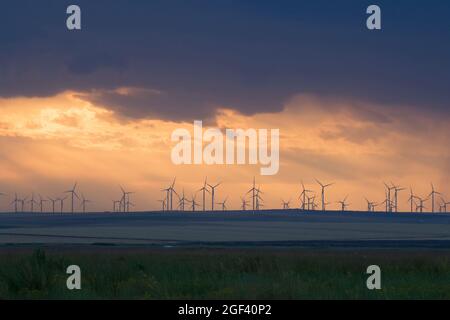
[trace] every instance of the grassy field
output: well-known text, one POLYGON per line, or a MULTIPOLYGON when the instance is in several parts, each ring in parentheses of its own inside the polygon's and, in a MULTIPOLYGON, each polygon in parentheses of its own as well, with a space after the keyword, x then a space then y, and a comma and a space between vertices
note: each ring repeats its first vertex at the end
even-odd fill
POLYGON ((243 250, 199 249, 131 250, 89 250, 80 252, 73 250, 56 250, 14 251, 0 252, 0 299, 213 299, 450 299, 450 252, 363 251, 318 251, 294 249, 288 250, 243 250), (66 267, 72 264, 78 264, 82 271, 82 290, 70 292, 66 287, 66 267), (369 291, 366 287, 366 267, 372 264, 380 265, 382 272, 382 290, 369 291))

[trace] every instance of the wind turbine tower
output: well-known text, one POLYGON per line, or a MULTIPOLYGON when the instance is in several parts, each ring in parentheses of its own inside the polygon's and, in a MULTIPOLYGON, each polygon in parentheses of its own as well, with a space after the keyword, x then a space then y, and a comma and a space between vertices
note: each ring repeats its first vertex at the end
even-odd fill
POLYGON ((256 193, 258 190, 256 189, 255 180, 255 176, 253 180, 253 185, 251 189, 249 190, 248 190, 247 194, 250 193, 252 193, 252 209, 254 213, 257 204, 256 193))
POLYGON ((81 202, 83 213, 87 212, 86 211, 86 204, 91 202, 91 200, 86 199, 83 194, 81 194, 82 204, 81 202))
POLYGON ((43 199, 41 195, 39 193, 39 200, 40 212, 43 213, 43 204, 48 201, 44 199, 43 199))
POLYGON ((391 182, 392 185, 394 189, 394 204, 395 212, 398 212, 398 192, 405 190, 406 189, 398 186, 396 186, 391 182))
POLYGON ((309 192, 313 192, 314 191, 305 189, 305 187, 303 181, 301 183, 302 187, 302 191, 299 197, 299 199, 302 199, 302 204, 301 206, 303 211, 304 211, 307 204, 306 200, 308 191, 309 192))
POLYGON ((211 199, 212 197, 211 206, 211 210, 214 211, 214 205, 215 189, 222 183, 220 182, 215 185, 214 186, 208 183, 207 185, 211 188, 211 199))
POLYGON ((202 199, 203 211, 207 210, 206 209, 206 192, 210 193, 210 192, 207 188, 207 177, 205 177, 205 179, 203 187, 197 191, 202 191, 202 199))
POLYGON ((325 211, 325 188, 326 188, 334 184, 334 183, 325 184, 325 185, 320 182, 319 180, 315 179, 317 183, 321 186, 321 197, 322 207, 322 211, 325 211))
POLYGON ((77 197, 75 198, 80 199, 77 193, 76 192, 77 183, 76 181, 72 189, 66 191, 63 193, 70 193, 71 195, 71 213, 74 213, 74 197, 77 197))
POLYGON ((428 197, 432 196, 431 197, 432 203, 432 213, 436 212, 435 211, 435 196, 436 194, 441 195, 441 193, 436 191, 435 191, 433 183, 431 183, 431 186, 432 190, 428 197))

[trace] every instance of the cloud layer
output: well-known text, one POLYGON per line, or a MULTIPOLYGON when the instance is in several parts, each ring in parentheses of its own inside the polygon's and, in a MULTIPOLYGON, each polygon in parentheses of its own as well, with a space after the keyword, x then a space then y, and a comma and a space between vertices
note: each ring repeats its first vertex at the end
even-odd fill
MULTIPOLYGON (((418 195, 427 196, 431 180, 445 194, 450 195, 449 176, 450 151, 445 147, 450 136, 450 131, 447 120, 424 114, 419 115, 403 113, 401 105, 394 109, 359 101, 339 102, 308 95, 296 95, 279 113, 260 113, 253 115, 244 115, 231 109, 220 109, 216 117, 218 128, 280 128, 280 173, 272 177, 259 177, 259 166, 208 166, 204 165, 174 166, 170 160, 170 151, 174 144, 170 139, 171 131, 181 127, 192 131, 192 123, 156 120, 130 119, 125 120, 108 107, 97 105, 80 98, 81 92, 66 92, 53 97, 0 99, 0 171, 2 192, 26 194, 34 191, 49 195, 57 195, 75 180, 79 180, 82 191, 97 201, 91 205, 98 210, 109 209, 111 200, 119 195, 119 183, 136 192, 135 201, 138 210, 158 208, 157 199, 162 196, 160 190, 174 176, 178 177, 177 188, 184 188, 189 195, 197 190, 204 176, 208 176, 211 181, 223 181, 218 197, 230 196, 230 206, 238 207, 238 198, 246 192, 254 174, 264 190, 267 206, 278 207, 280 197, 297 199, 301 179, 313 190, 318 191, 314 178, 337 183, 328 193, 331 208, 338 207, 334 202, 350 193, 353 208, 364 209, 364 196, 381 202, 384 198, 382 180, 392 181, 406 187, 413 186, 418 195), (361 115, 360 109, 367 110, 361 115)), ((0 206, 4 210, 8 208, 7 202, 2 200, 0 206)), ((408 205, 402 193, 402 209, 408 205)), ((120 89, 121 94, 128 94, 130 89, 120 89)))
POLYGON ((285 103, 298 93, 317 95, 334 99, 361 100, 392 107, 407 105, 413 113, 421 108, 448 117, 450 72, 450 21, 447 16, 450 4, 444 1, 378 1, 383 10, 383 31, 371 33, 365 29, 365 2, 349 1, 337 4, 332 1, 285 1, 278 3, 263 1, 254 2, 197 0, 192 3, 181 1, 78 1, 82 9, 83 29, 79 33, 65 30, 65 8, 72 2, 43 0, 37 7, 35 1, 19 0, 2 4, 2 10, 9 13, 0 20, 0 96, 52 96, 65 91, 83 92, 88 101, 104 105, 126 117, 175 120, 211 119, 219 108, 233 109, 245 115, 281 111, 285 103), (138 95, 123 95, 116 92, 116 88, 140 88, 138 95))

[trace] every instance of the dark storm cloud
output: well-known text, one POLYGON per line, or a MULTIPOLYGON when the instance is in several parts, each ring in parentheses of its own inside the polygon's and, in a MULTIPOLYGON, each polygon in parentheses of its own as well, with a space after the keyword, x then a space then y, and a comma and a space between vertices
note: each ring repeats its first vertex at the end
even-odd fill
POLYGON ((148 1, 102 0, 80 1, 42 0, 38 1, 12 0, 2 2, 0 25, 0 96, 49 96, 68 89, 85 92, 85 99, 102 103, 127 116, 136 117, 157 117, 176 120, 211 117, 218 105, 233 108, 245 114, 280 111, 285 102, 295 94, 307 93, 396 105, 424 106, 430 110, 447 116, 450 102, 450 18, 450 3, 446 1, 376 1, 382 7, 383 31, 371 32, 365 29, 365 9, 370 1, 263 1, 203 0, 181 1, 160 0, 148 1), (69 32, 65 28, 65 8, 74 2, 82 7, 82 31, 69 32), (133 87, 159 91, 160 95, 125 96, 113 92, 119 87, 133 87))
POLYGON ((167 92, 142 88, 122 88, 115 90, 95 90, 90 92, 79 94, 77 96, 96 105, 105 106, 121 115, 130 118, 156 118, 164 120, 172 120, 177 121, 203 119, 213 121, 214 115, 214 108, 205 104, 202 98, 188 93, 177 92, 174 94, 167 92))

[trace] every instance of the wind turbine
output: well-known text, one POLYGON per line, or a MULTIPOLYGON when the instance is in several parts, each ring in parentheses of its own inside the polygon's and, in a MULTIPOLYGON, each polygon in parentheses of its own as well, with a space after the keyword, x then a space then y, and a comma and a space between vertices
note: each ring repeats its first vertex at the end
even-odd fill
POLYGON ((120 208, 123 204, 123 212, 129 212, 129 204, 131 203, 129 198, 131 193, 132 194, 135 192, 129 192, 125 191, 123 187, 121 186, 119 186, 122 192, 122 197, 120 201, 120 208))
POLYGON ((395 212, 398 212, 398 192, 401 191, 405 190, 406 189, 395 185, 391 182, 392 187, 393 185, 394 191, 394 204, 395 212))
POLYGON ((450 202, 446 202, 442 196, 441 198, 442 204, 440 206, 440 212, 447 213, 447 206, 448 204, 449 206, 450 202))
POLYGON ((92 201, 87 199, 86 199, 83 194, 83 193, 81 194, 82 202, 81 204, 82 208, 84 214, 86 211, 86 203, 90 203, 92 201))
POLYGON ((127 212, 129 212, 129 207, 132 206, 130 207, 135 207, 135 204, 131 202, 128 200, 127 203, 127 212))
POLYGON ((165 211, 166 201, 166 199, 162 199, 160 200, 156 200, 161 203, 162 207, 162 211, 165 211))
POLYGON ((208 190, 206 186, 207 186, 207 177, 205 177, 205 179, 203 187, 197 191, 202 191, 202 197, 203 211, 207 210, 206 209, 205 200, 206 199, 205 194, 206 192, 210 193, 210 191, 208 190))
POLYGON ((392 212, 392 207, 391 194, 391 190, 393 190, 396 188, 392 186, 387 185, 384 181, 385 188, 386 186, 387 194, 387 200, 388 210, 386 211, 391 212, 392 212))
POLYGON ((77 183, 76 181, 72 189, 66 191, 63 193, 70 193, 71 195, 71 213, 74 213, 74 197, 77 197, 75 198, 80 199, 77 193, 76 192, 77 183))
POLYGON ((185 204, 187 200, 186 196, 185 198, 185 192, 183 188, 182 193, 182 197, 179 197, 179 202, 178 207, 181 208, 182 211, 185 211, 185 204))
POLYGON ((165 208, 168 212, 169 210, 170 194, 170 188, 164 188, 166 189, 161 189, 162 192, 165 192, 165 200, 164 198, 165 208))
POLYGON ((63 198, 58 198, 55 200, 60 201, 60 212, 63 213, 64 203, 64 202, 67 198, 67 196, 63 198))
POLYGON ((373 202, 371 206, 372 206, 372 212, 375 212, 376 211, 376 207, 381 205, 382 204, 384 203, 379 203, 373 202))
POLYGON ((169 188, 170 196, 170 209, 172 212, 173 208, 173 194, 177 195, 178 197, 178 195, 174 188, 176 180, 176 177, 175 177, 172 184, 169 188))
POLYGON ((246 197, 240 197, 241 201, 241 208, 244 212, 245 211, 248 204, 248 201, 244 198, 246 197))
POLYGON ((55 204, 58 200, 59 199, 55 199, 48 197, 49 201, 53 202, 52 203, 52 213, 55 213, 55 204))
POLYGON ((21 204, 21 212, 24 213, 24 211, 25 203, 28 198, 28 197, 23 198, 25 199, 19 199, 19 201, 21 204))
POLYGON ((0 196, 5 196, 6 194, 0 192, 0 196))
POLYGON ((212 199, 211 204, 212 205, 211 210, 214 211, 214 203, 215 189, 222 183, 220 182, 215 185, 214 186, 208 183, 207 185, 211 188, 211 195, 212 199))
POLYGON ((424 202, 425 202, 430 199, 429 198, 423 199, 417 196, 416 195, 416 199, 420 200, 419 201, 419 203, 416 207, 416 211, 420 211, 418 212, 423 213, 423 209, 427 207, 424 206, 424 202))
POLYGON ((16 214, 18 210, 18 209, 17 205, 20 201, 17 195, 17 193, 15 193, 15 197, 13 201, 12 201, 10 205, 14 204, 14 208, 16 214))
POLYGON ((253 179, 253 185, 251 189, 249 190, 248 190, 247 194, 250 193, 252 193, 252 208, 253 212, 255 211, 256 201, 256 197, 255 195, 257 190, 255 186, 255 176, 253 179))
POLYGON ((385 212, 388 213, 388 206, 389 206, 387 197, 387 193, 386 192, 386 197, 384 201, 378 204, 379 205, 380 205, 384 204, 385 206, 385 212))
POLYGON ((41 195, 39 193, 39 198, 40 212, 43 213, 43 204, 49 200, 47 200, 43 199, 41 195))
POLYGON ((217 204, 221 205, 222 209, 222 211, 225 211, 227 209, 226 204, 226 203, 228 199, 228 198, 227 196, 223 202, 218 202, 217 204))
POLYGON ((317 183, 321 186, 321 197, 322 207, 322 211, 325 211, 325 188, 326 188, 334 184, 335 183, 330 183, 325 185, 320 182, 319 180, 315 179, 317 183))
POLYGON ((290 206, 290 201, 292 200, 287 201, 287 202, 282 199, 281 198, 282 205, 284 210, 290 209, 289 204, 290 206))
POLYGON ((196 206, 200 205, 195 201, 196 199, 196 195, 198 194, 194 194, 191 196, 191 200, 187 200, 192 203, 191 207, 192 211, 196 211, 196 206))
POLYGON ((346 211, 346 210, 349 205, 349 204, 346 203, 346 201, 348 197, 348 195, 346 195, 344 199, 340 201, 338 201, 336 202, 341 204, 341 210, 342 212, 346 211))
POLYGON ((135 207, 135 204, 130 201, 129 197, 128 196, 126 204, 127 212, 130 212, 130 206, 133 207, 135 207))
POLYGON ((441 193, 436 191, 435 191, 433 183, 431 183, 431 186, 432 190, 430 194, 428 195, 428 199, 431 195, 432 205, 432 213, 436 212, 435 211, 435 194, 441 195, 441 193))
POLYGON ((38 204, 37 203, 34 199, 34 193, 32 193, 31 199, 27 202, 30 203, 30 210, 32 214, 34 211, 34 204, 38 204))
POLYGON ((314 211, 317 206, 315 203, 315 201, 316 195, 315 195, 311 197, 309 197, 307 196, 308 203, 307 204, 308 210, 310 210, 314 211))
POLYGON ((389 211, 389 207, 388 192, 389 191, 385 190, 385 200, 380 204, 385 204, 385 212, 388 213, 389 211))
POLYGON ((413 209, 414 200, 416 197, 413 192, 412 187, 410 187, 410 197, 408 198, 408 202, 410 202, 410 211, 411 213, 414 212, 413 209))
POLYGON ((115 212, 119 212, 120 211, 121 201, 122 200, 112 200, 113 204, 113 210, 114 214, 115 212))
POLYGON ((368 212, 374 212, 374 210, 377 205, 380 205, 378 204, 377 204, 374 202, 369 201, 366 197, 365 199, 367 203, 368 212))
POLYGON ((256 190, 256 200, 255 198, 256 206, 256 210, 260 210, 260 207, 265 205, 260 204, 260 201, 263 202, 263 200, 261 196, 260 197, 260 193, 264 193, 260 190, 260 186, 258 186, 258 188, 256 190))
POLYGON ((169 210, 172 211, 173 209, 173 193, 175 193, 178 197, 178 195, 174 188, 176 180, 176 177, 175 177, 171 185, 167 188, 160 190, 166 192, 166 210, 169 211, 169 210))
POLYGON ((303 181, 301 181, 302 189, 302 191, 299 197, 299 199, 302 199, 302 207, 301 205, 303 212, 305 209, 307 193, 309 192, 313 192, 314 191, 305 189, 305 187, 303 181))

